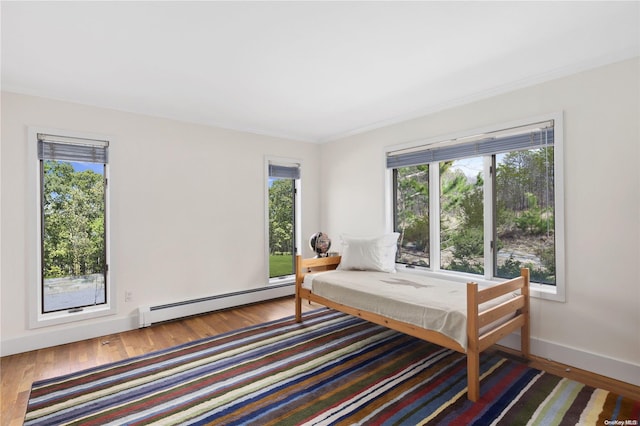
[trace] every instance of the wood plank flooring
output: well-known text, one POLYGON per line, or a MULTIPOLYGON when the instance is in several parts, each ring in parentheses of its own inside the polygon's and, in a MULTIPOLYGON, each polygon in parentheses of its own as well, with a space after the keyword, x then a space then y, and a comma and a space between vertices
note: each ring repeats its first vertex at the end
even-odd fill
MULTIPOLYGON (((294 311, 294 301, 291 297, 225 310, 149 327, 69 344, 3 357, 0 361, 1 386, 0 395, 0 425, 22 425, 32 382, 65 374, 123 359, 248 326, 274 320, 293 315, 294 311)), ((544 370, 640 400, 640 388, 580 370, 570 369, 566 366, 539 359, 535 359, 530 363, 532 367, 544 370)), ((303 312, 321 307, 303 302, 303 312)))

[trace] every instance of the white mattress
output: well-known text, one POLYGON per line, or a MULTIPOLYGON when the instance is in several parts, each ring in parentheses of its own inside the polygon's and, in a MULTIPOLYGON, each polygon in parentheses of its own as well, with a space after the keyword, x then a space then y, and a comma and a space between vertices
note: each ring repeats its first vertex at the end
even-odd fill
MULTIPOLYGON (((379 314, 383 316, 439 332, 455 340, 466 350, 467 346, 466 317, 466 284, 407 273, 393 273, 362 271, 349 271, 335 270, 306 275, 302 286, 309 289, 318 296, 356 308, 379 314)), ((517 295, 513 293, 494 300, 480 306, 482 310, 502 302, 517 295)))

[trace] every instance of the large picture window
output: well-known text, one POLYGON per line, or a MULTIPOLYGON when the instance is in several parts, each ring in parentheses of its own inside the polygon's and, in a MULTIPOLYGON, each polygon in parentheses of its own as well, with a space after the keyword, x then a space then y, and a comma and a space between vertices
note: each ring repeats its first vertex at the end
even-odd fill
POLYGON ((107 186, 108 142, 65 137, 38 133, 37 138, 40 175, 40 275, 39 308, 41 315, 65 311, 71 313, 82 312, 85 308, 107 304, 108 278, 106 203, 107 186))
POLYGON ((423 268, 436 272, 476 274, 486 279, 517 277, 522 266, 530 269, 532 282, 552 286, 558 285, 558 273, 563 256, 560 249, 562 217, 558 217, 558 200, 556 152, 559 148, 556 136, 556 124, 554 120, 547 120, 454 139, 395 150, 387 153, 387 164, 392 180, 393 229, 400 234, 397 262, 410 268, 423 268))

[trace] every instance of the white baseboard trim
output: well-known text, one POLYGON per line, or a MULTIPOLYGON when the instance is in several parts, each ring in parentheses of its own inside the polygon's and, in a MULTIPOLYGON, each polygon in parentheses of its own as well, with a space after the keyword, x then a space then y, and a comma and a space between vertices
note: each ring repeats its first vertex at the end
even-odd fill
MULTIPOLYGON (((616 359, 578 349, 531 337, 531 354, 539 357, 577 368, 595 373, 600 375, 635 385, 640 387, 640 365, 634 364, 630 362, 616 359)), ((499 342, 499 344, 515 350, 520 350, 520 336, 516 334, 511 334, 499 342)))
POLYGON ((155 323, 176 319, 229 308, 292 295, 296 292, 293 283, 285 283, 287 284, 276 285, 260 288, 241 291, 220 295, 153 306, 146 305, 142 305, 138 307, 139 327, 147 327, 155 323))
MULTIPOLYGON (((78 323, 53 330, 47 327, 29 331, 28 335, 0 340, 0 356, 5 356, 94 338, 127 331, 133 330, 145 325, 144 314, 140 314, 123 318, 106 318, 98 322, 94 321, 78 323)), ((194 315, 268 300, 295 294, 295 287, 292 283, 283 285, 266 287, 253 291, 241 292, 218 296, 207 304, 207 311, 202 310, 202 304, 193 305, 198 308, 182 312, 183 316, 194 315)), ((292 307, 291 315, 295 315, 292 307)), ((175 318, 175 311, 172 317, 175 318)))

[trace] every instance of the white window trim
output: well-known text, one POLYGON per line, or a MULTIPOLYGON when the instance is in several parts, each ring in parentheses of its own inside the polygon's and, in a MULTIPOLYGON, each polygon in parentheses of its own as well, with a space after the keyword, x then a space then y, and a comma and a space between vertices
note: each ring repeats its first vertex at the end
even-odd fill
MULTIPOLYGON (((530 296, 542 299, 562 302, 566 302, 565 259, 565 227, 564 192, 564 129, 563 112, 557 112, 539 116, 437 137, 384 147, 384 159, 390 152, 421 147, 446 141, 470 137, 476 135, 522 126, 532 123, 554 120, 554 172, 555 186, 554 190, 555 204, 556 270, 556 286, 537 283, 530 283, 530 296)), ((440 229, 438 221, 430 219, 431 249, 430 268, 419 267, 411 268, 406 268, 401 264, 396 265, 399 270, 418 273, 451 280, 465 282, 470 280, 483 284, 489 285, 503 280, 493 277, 493 265, 489 255, 485 257, 485 275, 481 277, 477 275, 441 270, 438 265, 440 265, 439 236, 440 229)), ((386 224, 388 232, 392 232, 394 227, 393 218, 393 176, 392 169, 387 169, 385 161, 385 188, 386 224)), ((429 185, 430 193, 439 193, 439 181, 437 177, 437 168, 430 167, 429 185)), ((429 207, 430 217, 439 217, 439 196, 434 198, 429 207)), ((485 254, 490 252, 490 237, 492 230, 485 229, 485 254)), ((490 226, 491 221, 487 221, 487 215, 492 215, 491 208, 485 208, 485 228, 490 226)), ((490 194, 485 192, 485 206, 491 206, 490 194)), ((485 161, 485 176, 489 176, 488 169, 489 165, 485 161)))
POLYGON ((275 164, 285 166, 298 166, 300 170, 300 178, 294 181, 296 191, 294 203, 295 207, 295 223, 294 236, 295 240, 296 254, 301 254, 302 204, 302 185, 304 170, 301 159, 297 159, 284 157, 264 156, 264 182, 265 242, 265 251, 266 281, 269 286, 273 285, 286 284, 295 282, 295 270, 294 274, 278 277, 271 278, 269 268, 269 188, 268 184, 269 180, 269 164, 275 164))
MULTIPOLYGON (((106 303, 98 306, 83 307, 82 312, 74 312, 62 311, 47 313, 42 313, 42 287, 41 278, 42 262, 40 250, 41 244, 41 231, 42 227, 40 211, 41 195, 40 172, 37 147, 38 143, 37 134, 40 133, 87 139, 106 140, 113 142, 113 138, 109 136, 49 128, 29 127, 27 136, 28 170, 27 186, 29 191, 33 191, 33 197, 29 209, 29 222, 36 225, 28 227, 27 249, 29 254, 28 259, 27 287, 29 328, 32 329, 55 325, 71 323, 84 320, 117 314, 116 288, 112 279, 113 273, 113 266, 111 262, 110 250, 111 246, 110 235, 111 224, 110 219, 110 181, 105 190, 106 252, 106 261, 109 268, 105 282, 106 290, 106 303)), ((109 164, 105 169, 105 178, 109 179, 109 164)))

